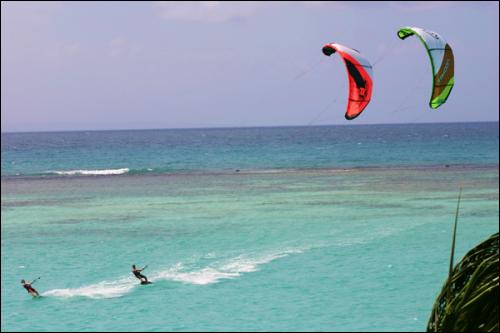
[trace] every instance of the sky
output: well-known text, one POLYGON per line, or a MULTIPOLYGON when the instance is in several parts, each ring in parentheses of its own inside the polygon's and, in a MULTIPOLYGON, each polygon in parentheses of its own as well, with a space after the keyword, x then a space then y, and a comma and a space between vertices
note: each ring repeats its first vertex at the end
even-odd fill
POLYGON ((1 2, 1 132, 126 129, 271 126, 344 125, 360 124, 499 121, 499 6, 498 2, 259 2, 42 2, 1 2), (452 47, 455 57, 455 85, 447 102, 436 111, 428 107, 432 86, 432 73, 426 50, 415 36, 401 41, 395 33, 402 26, 422 27, 439 33, 452 47), (326 57, 321 53, 322 45, 334 42, 355 48, 374 65, 374 89, 371 103, 359 117, 349 122, 344 117, 347 100, 347 76, 345 66, 337 55, 326 57))

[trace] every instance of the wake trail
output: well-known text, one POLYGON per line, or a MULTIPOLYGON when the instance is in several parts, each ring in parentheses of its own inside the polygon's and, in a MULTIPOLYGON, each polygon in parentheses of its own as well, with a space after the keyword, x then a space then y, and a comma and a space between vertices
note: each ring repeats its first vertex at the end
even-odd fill
MULTIPOLYGON (((281 251, 269 252, 257 255, 243 254, 229 259, 216 261, 202 268, 190 268, 185 264, 180 262, 165 270, 151 274, 149 279, 151 282, 164 281, 172 281, 195 285, 207 285, 217 283, 226 279, 234 279, 239 277, 243 274, 257 271, 262 266, 289 255, 303 253, 304 249, 287 248, 281 251)), ((104 281, 76 288, 54 289, 41 294, 42 296, 57 297, 61 298, 84 297, 94 299, 102 299, 122 297, 127 294, 140 285, 136 279, 131 277, 124 277, 114 281, 104 281)))

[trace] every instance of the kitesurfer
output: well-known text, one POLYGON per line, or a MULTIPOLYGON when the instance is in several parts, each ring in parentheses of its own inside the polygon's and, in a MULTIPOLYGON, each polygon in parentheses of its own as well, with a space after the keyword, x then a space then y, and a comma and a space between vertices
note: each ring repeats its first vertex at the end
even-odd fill
POLYGON ((132 272, 136 278, 138 278, 141 282, 141 283, 145 284, 149 283, 147 277, 140 273, 147 268, 147 265, 141 269, 136 268, 136 264, 132 265, 132 272))
POLYGON ((21 283, 25 289, 26 289, 29 294, 35 297, 36 297, 40 296, 37 290, 35 290, 32 286, 32 284, 36 282, 39 278, 38 278, 31 282, 28 282, 23 279, 22 281, 21 279, 21 283))

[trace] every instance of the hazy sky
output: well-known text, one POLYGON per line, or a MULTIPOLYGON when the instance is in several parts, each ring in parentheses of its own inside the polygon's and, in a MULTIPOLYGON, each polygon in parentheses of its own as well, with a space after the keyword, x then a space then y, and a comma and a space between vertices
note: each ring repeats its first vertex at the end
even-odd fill
POLYGON ((499 2, 385 2, 381 3, 325 2, 171 2, 101 2, 97 3, 59 2, 5 2, 1 6, 1 131, 254 126, 479 121, 499 121, 499 2), (415 36, 401 41, 395 33, 402 26, 423 27, 440 33, 453 48, 455 56, 455 86, 446 104, 436 110, 428 109, 432 76, 427 52, 415 36), (345 68, 337 54, 326 58, 320 50, 327 42, 336 42, 357 49, 374 64, 374 90, 372 102, 356 120, 344 120, 347 94, 347 77, 345 68))

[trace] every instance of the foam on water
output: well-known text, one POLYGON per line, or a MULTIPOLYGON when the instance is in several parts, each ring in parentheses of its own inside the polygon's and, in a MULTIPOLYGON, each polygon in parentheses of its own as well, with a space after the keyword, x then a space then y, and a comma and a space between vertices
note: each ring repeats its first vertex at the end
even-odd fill
POLYGON ((273 252, 255 256, 246 255, 242 255, 226 260, 217 262, 204 268, 190 271, 186 269, 183 263, 177 263, 175 266, 157 274, 153 279, 158 280, 172 280, 192 284, 203 285, 216 283, 223 279, 231 279, 239 277, 244 273, 248 273, 257 271, 259 266, 267 264, 275 260, 294 254, 302 253, 303 249, 288 249, 281 251, 273 252))
MULTIPOLYGON (((150 281, 168 280, 197 285, 206 285, 219 282, 224 279, 235 279, 243 274, 257 271, 259 266, 267 264, 275 260, 294 254, 303 253, 302 249, 286 249, 286 250, 254 256, 242 255, 227 260, 221 261, 200 269, 190 270, 181 262, 161 272, 151 275, 150 281)), ((137 286, 137 280, 131 276, 114 281, 105 281, 76 288, 54 289, 41 294, 47 296, 66 298, 77 297, 86 297, 96 299, 114 298, 122 296, 132 291, 133 288, 137 286)))
POLYGON ((78 175, 117 175, 124 174, 129 172, 129 168, 122 168, 118 169, 114 169, 94 170, 79 170, 57 171, 49 171, 49 173, 54 173, 60 175, 67 175, 71 176, 78 175))
POLYGON ((42 296, 50 296, 66 298, 75 297, 86 297, 95 299, 120 297, 127 293, 136 286, 136 283, 132 277, 124 278, 114 281, 103 281, 98 283, 80 287, 78 288, 54 289, 43 293, 42 296))

